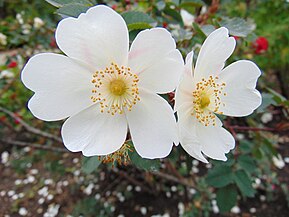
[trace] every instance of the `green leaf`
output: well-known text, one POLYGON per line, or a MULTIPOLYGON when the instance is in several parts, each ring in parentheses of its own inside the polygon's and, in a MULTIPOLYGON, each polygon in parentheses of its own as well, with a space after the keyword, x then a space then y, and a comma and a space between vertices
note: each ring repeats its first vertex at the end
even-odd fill
POLYGON ((142 169, 148 171, 155 171, 159 170, 161 164, 159 160, 155 160, 145 159, 138 155, 135 149, 131 152, 129 152, 129 156, 132 164, 136 166, 137 168, 142 169))
POLYGON ((239 143, 239 148, 242 152, 244 154, 251 153, 254 146, 254 145, 255 144, 250 141, 242 139, 242 140, 239 141, 240 145, 239 143))
POLYGON ((65 5, 69 4, 76 3, 84 5, 85 5, 89 6, 88 5, 92 6, 91 2, 88 0, 45 0, 45 1, 54 6, 59 8, 64 6, 65 5))
POLYGON ((289 105, 288 103, 289 101, 283 96, 272 89, 267 87, 266 89, 273 95, 273 99, 276 103, 281 104, 289 105))
POLYGON ((239 170, 235 172, 233 177, 234 177, 235 182, 241 192, 244 197, 253 197, 255 195, 255 191, 253 187, 250 179, 246 172, 243 170, 239 170))
POLYGON ((236 204, 237 200, 238 193, 236 188, 235 185, 231 185, 218 189, 216 196, 217 204, 220 210, 221 213, 230 211, 232 207, 236 204))
POLYGON ((101 163, 101 161, 100 161, 98 156, 93 156, 95 157, 83 157, 82 162, 82 168, 81 168, 84 173, 89 174, 96 170, 99 166, 101 163))
POLYGON ((247 155, 242 155, 240 156, 239 156, 237 161, 242 169, 243 169, 249 173, 251 173, 255 171, 257 167, 256 166, 255 162, 251 156, 247 155))
POLYGON ((223 20, 219 22, 220 26, 224 26, 224 27, 228 28, 230 34, 236 36, 242 37, 246 37, 249 34, 255 29, 255 25, 244 20, 245 19, 239 18, 231 18, 233 19, 227 18, 223 18, 223 20))
POLYGON ((177 10, 173 9, 172 9, 168 6, 167 5, 163 12, 167 15, 171 17, 175 20, 178 21, 181 26, 185 25, 183 24, 183 20, 180 14, 177 10))
POLYGON ((257 113, 261 113, 265 111, 268 106, 273 105, 277 105, 274 100, 274 96, 272 94, 268 93, 264 93, 260 94, 262 95, 262 103, 257 110, 257 113))
POLYGON ((218 188, 226 186, 232 183, 233 183, 234 179, 233 180, 233 175, 231 167, 227 166, 215 166, 215 167, 211 169, 208 173, 206 180, 207 184, 218 188))
POLYGON ((126 12, 122 13, 122 17, 123 17, 128 27, 129 31, 139 29, 144 29, 151 28, 155 26, 156 26, 157 22, 152 18, 148 15, 142 12, 136 11, 128 11, 130 12, 126 12))
POLYGON ((206 37, 207 36, 212 33, 215 29, 216 28, 212 25, 203 25, 201 28, 202 32, 205 33, 206 37))
POLYGON ((74 3, 73 4, 69 4, 65 5, 62 7, 58 9, 57 10, 56 12, 61 15, 69 16, 73 17, 77 17, 82 13, 86 12, 88 9, 90 7, 82 4, 74 3))

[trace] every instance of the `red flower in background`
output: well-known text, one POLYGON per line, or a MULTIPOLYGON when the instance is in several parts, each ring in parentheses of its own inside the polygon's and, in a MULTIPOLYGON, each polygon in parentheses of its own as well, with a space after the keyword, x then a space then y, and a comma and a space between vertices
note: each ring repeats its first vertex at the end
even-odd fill
POLYGON ((18 65, 16 61, 12 61, 6 66, 9 68, 14 68, 18 66, 16 65, 18 65))
POLYGON ((52 48, 56 48, 57 47, 56 43, 56 39, 53 37, 51 37, 50 41, 50 45, 52 48))
POLYGON ((258 37, 254 43, 253 46, 255 48, 255 52, 256 54, 260 54, 266 52, 268 49, 269 44, 267 39, 264 37, 258 37))

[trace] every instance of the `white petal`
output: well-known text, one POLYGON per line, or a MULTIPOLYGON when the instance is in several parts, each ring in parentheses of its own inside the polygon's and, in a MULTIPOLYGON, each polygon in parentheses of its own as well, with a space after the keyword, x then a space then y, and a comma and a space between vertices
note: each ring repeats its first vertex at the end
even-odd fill
POLYGON ((56 31, 56 40, 59 47, 64 53, 71 57, 78 59, 91 65, 98 69, 105 69, 105 67, 109 66, 112 61, 120 65, 127 64, 129 40, 128 37, 128 31, 125 22, 121 16, 110 8, 104 5, 100 5, 90 8, 87 12, 82 14, 77 18, 67 18, 62 20, 59 24, 56 31))
POLYGON ((224 91, 227 95, 225 96, 221 96, 221 102, 226 104, 225 105, 221 104, 219 111, 222 111, 225 115, 234 116, 245 116, 251 114, 256 108, 260 106, 261 102, 261 96, 259 92, 255 89, 258 77, 262 74, 259 69, 253 62, 245 60, 241 60, 234 63, 225 68, 219 75, 221 82, 225 82, 226 84, 224 91))
POLYGON ((191 52, 187 54, 185 62, 185 73, 190 74, 188 75, 193 75, 194 69, 194 65, 193 61, 194 51, 191 51, 191 52))
POLYGON ((179 85, 176 90, 175 96, 175 100, 174 111, 176 111, 180 109, 182 105, 186 104, 192 108, 193 108, 193 98, 192 94, 195 88, 195 83, 194 83, 192 75, 187 73, 184 73, 181 79, 181 81, 179 85))
POLYGON ((197 120, 191 117, 189 111, 186 115, 185 112, 180 117, 178 112, 178 116, 179 120, 178 121, 178 125, 181 145, 186 152, 193 157, 205 163, 209 163, 208 162, 201 152, 202 150, 202 145, 201 145, 197 136, 196 126, 196 122, 197 120))
POLYGON ((30 59, 22 71, 21 78, 25 86, 36 93, 30 100, 28 106, 34 116, 42 120, 51 121, 60 120, 68 117, 86 108, 92 104, 92 102, 90 98, 92 85, 90 81, 92 77, 92 69, 72 59, 62 55, 56 54, 45 53, 43 54, 38 54, 30 59))
POLYGON ((228 31, 225 27, 221 27, 211 33, 205 41, 201 48, 196 64, 194 75, 195 79, 198 81, 203 78, 207 78, 211 75, 216 75, 220 73, 224 66, 225 62, 230 56, 233 52, 235 48, 236 42, 234 38, 228 36, 228 31))
POLYGON ((128 123, 133 143, 138 154, 144 158, 154 159, 155 158, 162 158, 167 156, 170 152, 172 148, 174 142, 178 143, 177 129, 176 125, 176 121, 172 109, 166 100, 155 94, 146 92, 144 90, 140 90, 140 101, 134 106, 130 112, 127 112, 128 123))
POLYGON ((227 153, 232 149, 235 147, 235 142, 233 137, 228 131, 221 127, 206 126, 199 124, 198 123, 196 128, 197 132, 197 135, 199 139, 199 141, 202 146, 202 152, 212 159, 226 161, 227 159, 228 158, 224 155, 227 153))
POLYGON ((99 104, 95 104, 97 105, 92 106, 69 118, 64 124, 62 128, 62 136, 64 144, 69 150, 75 152, 82 151, 84 156, 106 155, 116 151, 122 146, 125 141, 127 133, 127 122, 124 115, 113 115, 106 113, 101 113, 100 111, 99 104))
MULTIPOLYGON (((214 145, 214 139, 218 142, 218 138, 212 137, 215 136, 215 131, 210 129, 215 129, 218 133, 223 134, 223 129, 220 133, 218 129, 222 129, 222 124, 220 120, 216 117, 216 127, 207 127, 200 123, 198 121, 195 117, 191 115, 188 108, 182 107, 180 111, 178 111, 178 123, 180 138, 181 145, 188 154, 197 159, 205 163, 209 162, 203 157, 202 151, 208 156, 214 159, 224 160, 224 153, 226 153, 233 148, 231 141, 228 143, 231 148, 227 150, 226 148, 227 134, 224 134, 225 139, 220 149, 216 151, 216 155, 211 155, 211 151, 207 151, 207 145, 209 148, 211 143, 214 145), (212 140, 210 144, 208 142, 211 137, 212 140)), ((234 138, 233 141, 234 144, 234 138)))
POLYGON ((182 74, 184 65, 182 57, 180 53, 176 48, 175 42, 170 33, 166 29, 160 28, 154 28, 149 30, 145 30, 139 33, 136 38, 132 43, 129 55, 129 65, 134 73, 138 74, 140 78, 140 86, 151 91, 159 93, 166 93, 174 90, 179 82, 180 75, 182 74))

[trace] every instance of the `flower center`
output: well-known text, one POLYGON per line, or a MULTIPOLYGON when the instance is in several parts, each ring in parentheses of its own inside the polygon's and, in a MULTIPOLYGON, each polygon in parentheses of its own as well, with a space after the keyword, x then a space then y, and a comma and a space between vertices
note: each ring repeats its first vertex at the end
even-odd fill
POLYGON ((139 96, 138 85, 139 80, 137 75, 131 72, 130 68, 122 66, 118 66, 116 63, 111 63, 111 65, 103 70, 96 71, 93 75, 93 79, 90 81, 93 85, 91 100, 96 103, 99 102, 100 104, 100 111, 109 113, 113 115, 117 113, 123 114, 125 110, 130 111, 135 104, 140 100, 139 96))
POLYGON ((126 91, 126 85, 124 81, 122 80, 114 80, 110 82, 110 86, 109 88, 112 94, 117 95, 115 96, 120 96, 124 94, 126 91))
POLYGON ((210 100, 209 96, 205 95, 207 94, 202 94, 200 97, 200 107, 201 109, 205 109, 210 104, 210 100))
MULTIPOLYGON (((195 116, 198 120, 198 121, 208 127, 211 123, 214 127, 216 123, 216 120, 215 122, 216 117, 214 113, 222 114, 223 113, 219 111, 220 106, 222 102, 220 97, 221 95, 226 96, 226 93, 222 92, 226 84, 218 82, 219 77, 215 77, 211 76, 207 79, 203 79, 199 82, 196 85, 196 89, 192 92, 193 98, 193 110, 191 114, 195 116)), ((225 106, 224 102, 222 106, 225 106)))

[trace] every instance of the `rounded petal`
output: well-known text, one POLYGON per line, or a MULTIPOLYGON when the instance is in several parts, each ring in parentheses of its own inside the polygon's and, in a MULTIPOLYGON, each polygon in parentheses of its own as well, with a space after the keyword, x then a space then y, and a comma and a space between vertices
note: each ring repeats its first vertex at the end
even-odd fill
POLYGON ((257 80, 261 73, 258 67, 253 62, 245 60, 241 60, 234 63, 225 68, 219 75, 220 81, 226 83, 224 90, 227 96, 221 95, 221 103, 219 111, 223 112, 225 115, 234 116, 245 116, 251 114, 255 109, 261 105, 261 101, 262 99, 260 93, 255 89, 256 87, 257 80))
POLYGON ((127 134, 127 123, 126 119, 124 115, 113 115, 106 113, 101 113, 100 110, 99 103, 90 107, 71 117, 63 124, 61 132, 64 144, 68 150, 73 152, 82 151, 84 156, 105 155, 112 153, 116 151, 122 146, 125 141, 127 134))
MULTIPOLYGON (((197 159, 205 163, 209 163, 208 162, 201 152, 203 152, 208 156, 212 158, 211 156, 204 152, 205 149, 204 146, 207 142, 202 138, 203 136, 203 130, 205 130, 213 128, 217 129, 222 128, 222 123, 217 116, 216 119, 216 127, 205 126, 196 119, 196 117, 192 116, 191 113, 190 108, 186 106, 184 106, 177 112, 178 116, 178 125, 180 141, 181 145, 188 154, 197 159)), ((210 137, 211 137, 210 130, 209 133, 205 136, 210 137)), ((216 158, 212 157, 215 159, 218 159, 216 158)))
POLYGON ((166 157, 170 152, 172 148, 174 142, 177 143, 178 139, 176 121, 172 109, 166 100, 155 94, 140 90, 140 101, 134 106, 130 112, 127 112, 127 117, 129 128, 131 134, 132 140, 136 150, 141 157, 150 159, 166 157))
POLYGON ((224 66, 225 62, 230 56, 233 52, 235 48, 236 42, 234 38, 228 36, 228 31, 225 27, 221 27, 211 33, 205 41, 201 48, 196 64, 195 69, 194 76, 197 81, 201 80, 203 78, 207 78, 211 75, 216 75, 220 73, 224 66))
POLYGON ((187 114, 183 114, 183 116, 179 116, 178 125, 180 140, 181 145, 186 152, 191 156, 205 163, 208 163, 207 159, 203 156, 202 151, 202 145, 201 145, 197 136, 196 125, 196 120, 189 116, 190 114, 191 113, 187 114))
POLYGON ((166 29, 162 28, 154 28, 149 30, 145 30, 139 33, 136 38, 132 43, 129 55, 129 65, 132 69, 133 72, 139 75, 140 81, 139 85, 144 88, 157 93, 165 93, 173 91, 176 87, 179 81, 180 76, 184 69, 184 65, 182 56, 178 50, 176 50, 176 45, 174 40, 171 35, 166 29))
POLYGON ((202 147, 202 152, 209 157, 213 159, 218 160, 226 161, 227 159, 228 158, 224 155, 227 153, 232 149, 235 147, 235 141, 233 137, 228 131, 221 127, 204 126, 200 124, 197 124, 196 128, 197 134, 197 136, 202 147))
POLYGON ((125 22, 121 16, 109 7, 102 5, 101 5, 90 8, 87 12, 82 14, 77 18, 67 18, 60 21, 56 30, 56 40, 59 47, 64 53, 70 57, 72 57, 87 63, 95 67, 95 69, 104 69, 113 62, 114 62, 120 65, 127 64, 129 40, 128 37, 128 31, 125 22))
POLYGON ((23 69, 21 76, 22 81, 26 87, 35 92, 35 94, 29 101, 28 106, 34 116, 42 120, 51 121, 60 120, 68 117, 86 108, 92 104, 90 97, 92 88, 91 83, 92 69, 85 65, 84 65, 77 61, 62 55, 56 54, 45 53, 36 55, 30 59, 23 69))

